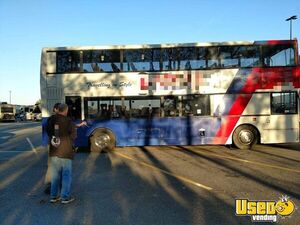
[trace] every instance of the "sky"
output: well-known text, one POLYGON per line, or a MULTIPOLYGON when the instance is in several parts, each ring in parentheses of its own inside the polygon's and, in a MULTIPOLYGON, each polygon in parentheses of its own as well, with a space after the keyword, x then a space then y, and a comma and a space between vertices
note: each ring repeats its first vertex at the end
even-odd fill
POLYGON ((41 48, 46 47, 53 47, 91 45, 146 44, 206 42, 225 41, 244 41, 278 39, 289 39, 290 25, 285 19, 296 14, 299 18, 293 21, 293 37, 300 38, 300 4, 299 0, 180 0, 89 0, 0 0, 0 102, 10 102, 14 104, 27 105, 35 104, 40 98, 40 70, 41 48))

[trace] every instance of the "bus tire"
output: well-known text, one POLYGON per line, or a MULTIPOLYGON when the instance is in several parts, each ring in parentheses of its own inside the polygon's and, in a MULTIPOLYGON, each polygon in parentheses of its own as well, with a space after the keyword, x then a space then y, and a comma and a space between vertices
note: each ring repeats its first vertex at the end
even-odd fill
POLYGON ((103 151, 110 151, 114 149, 116 140, 115 141, 115 136, 112 131, 109 130, 104 128, 99 128, 94 131, 90 138, 90 151, 93 152, 99 152, 99 153, 103 151))
POLYGON ((253 145, 257 144, 259 139, 259 135, 257 129, 254 127, 250 125, 242 125, 238 127, 237 127, 234 132, 233 135, 233 142, 236 147, 240 149, 245 150, 251 149, 253 145))

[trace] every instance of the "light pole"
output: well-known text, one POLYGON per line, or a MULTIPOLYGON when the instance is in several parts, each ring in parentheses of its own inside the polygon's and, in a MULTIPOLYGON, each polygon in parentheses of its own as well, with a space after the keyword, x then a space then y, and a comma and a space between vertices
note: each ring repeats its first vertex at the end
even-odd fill
POLYGON ((11 105, 11 90, 9 90, 9 95, 10 93, 9 98, 9 102, 11 105))
POLYGON ((286 19, 286 21, 290 21, 290 41, 292 38, 292 20, 296 20, 297 18, 297 16, 295 15, 293 16, 292 16, 286 19))

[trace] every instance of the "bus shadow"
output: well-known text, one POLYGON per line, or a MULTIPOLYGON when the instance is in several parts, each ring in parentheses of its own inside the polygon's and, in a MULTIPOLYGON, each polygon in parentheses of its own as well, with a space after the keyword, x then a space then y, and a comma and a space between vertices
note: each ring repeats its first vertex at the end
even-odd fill
POLYGON ((1 205, 0 224, 34 224, 35 218, 31 217, 27 210, 31 209, 39 216, 37 209, 32 209, 33 204, 29 204, 36 195, 36 192, 40 190, 43 183, 43 172, 45 171, 47 163, 45 151, 41 150, 41 146, 37 146, 36 150, 40 152, 39 154, 29 151, 25 151, 7 159, 1 159, 0 168, 0 199, 1 205))
MULTIPOLYGON (((213 193, 187 184, 175 178, 159 172, 152 171, 139 164, 132 162, 113 153, 104 154, 94 153, 77 153, 73 163, 73 180, 72 187, 76 200, 69 206, 48 203, 50 197, 43 193, 44 187, 44 178, 47 167, 47 155, 44 151, 38 157, 28 153, 16 157, 0 166, 1 184, 1 191, 0 200, 3 205, 0 220, 2 225, 17 224, 22 220, 22 224, 43 224, 47 223, 56 224, 155 224, 177 225, 175 224, 220 224, 224 225, 235 224, 239 221, 246 225, 251 223, 248 218, 237 218, 234 214, 234 206, 223 200, 213 193)), ((134 149, 141 152, 143 157, 152 165, 166 171, 170 171, 168 167, 145 147, 134 149)), ((137 154, 135 158, 142 161, 137 154)))
MULTIPOLYGON (((103 157, 111 161, 112 169, 110 182, 115 187, 121 187, 109 190, 112 197, 115 201, 119 202, 122 216, 121 224, 129 224, 136 223, 134 218, 140 217, 138 224, 200 224, 200 221, 206 221, 202 224, 232 224, 236 222, 236 217, 231 214, 235 211, 232 205, 229 205, 208 191, 198 190, 172 177, 159 172, 147 171, 148 169, 138 164, 120 158, 116 159, 116 155, 110 153, 103 157), (197 217, 199 209, 202 209, 201 213, 201 218, 197 217)), ((168 167, 145 147, 134 148, 143 153, 149 164, 165 171, 169 171, 168 167)), ((142 157, 136 156, 139 161, 143 162, 142 157)), ((246 219, 244 224, 247 224, 246 219)))
MULTIPOLYGON (((238 174, 256 182, 262 185, 277 191, 288 195, 299 200, 300 200, 300 193, 289 190, 283 185, 275 184, 275 182, 268 182, 269 179, 265 179, 262 175, 264 175, 260 173, 250 174, 250 172, 245 172, 241 170, 243 169, 238 169, 233 166, 229 165, 231 164, 224 163, 222 159, 214 158, 207 156, 203 154, 192 151, 188 148, 183 146, 179 147, 182 149, 184 153, 192 156, 196 156, 205 159, 210 162, 214 164, 222 167, 227 169, 231 171, 235 174, 238 174)), ((276 178, 275 180, 272 181, 276 181, 276 178)))
POLYGON ((273 144, 269 146, 272 147, 278 148, 291 150, 300 151, 300 143, 288 143, 286 144, 273 144))
MULTIPOLYGON (((282 148, 282 146, 273 145, 269 145, 266 147, 265 145, 264 148, 269 151, 266 151, 262 150, 256 147, 253 148, 253 152, 254 151, 258 153, 263 155, 267 155, 275 157, 279 159, 285 159, 294 162, 299 163, 300 161, 300 160, 299 160, 284 156, 284 152, 285 150, 294 150, 298 151, 299 150, 295 148, 297 147, 296 146, 292 146, 296 149, 286 148, 282 148), (273 148, 276 148, 276 150, 282 150, 283 152, 281 152, 278 154, 277 154, 273 151, 274 152, 269 152, 275 149, 273 148)), ((300 149, 300 146, 299 147, 300 149)))

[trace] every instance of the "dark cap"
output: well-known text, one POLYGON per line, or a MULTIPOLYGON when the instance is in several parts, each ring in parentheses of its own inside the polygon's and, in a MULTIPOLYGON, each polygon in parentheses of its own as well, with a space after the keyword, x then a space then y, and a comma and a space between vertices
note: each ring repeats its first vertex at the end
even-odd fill
POLYGON ((59 112, 63 112, 68 109, 68 105, 66 104, 62 104, 64 103, 60 104, 59 103, 58 110, 59 112))

